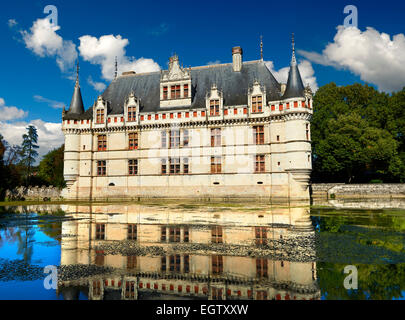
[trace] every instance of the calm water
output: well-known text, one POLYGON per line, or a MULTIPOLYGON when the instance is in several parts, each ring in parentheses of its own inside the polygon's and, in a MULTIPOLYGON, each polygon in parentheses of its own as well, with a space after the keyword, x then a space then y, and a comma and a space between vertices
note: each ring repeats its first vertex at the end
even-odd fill
POLYGON ((335 207, 321 208, 298 205, 283 206, 223 204, 150 204, 16 207, 0 207, 0 299, 41 299, 45 300, 66 299, 140 299, 214 299, 301 300, 336 299, 405 299, 405 209, 352 209, 358 207, 375 207, 376 204, 352 203, 343 204, 333 203, 335 207), (358 290, 346 290, 344 268, 349 265, 356 266, 358 273, 358 290), (44 286, 44 266, 58 267, 58 282, 45 281, 56 286, 48 291, 44 286))

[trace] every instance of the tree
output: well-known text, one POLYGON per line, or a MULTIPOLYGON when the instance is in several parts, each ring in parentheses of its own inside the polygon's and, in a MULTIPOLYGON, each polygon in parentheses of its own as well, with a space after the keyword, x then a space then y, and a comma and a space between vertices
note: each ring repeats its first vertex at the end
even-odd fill
POLYGON ((34 126, 30 125, 27 129, 27 133, 23 135, 22 152, 22 163, 26 168, 26 178, 27 184, 29 184, 31 177, 33 165, 34 165, 38 154, 37 149, 40 147, 37 145, 38 141, 38 137, 37 130, 34 126))
POLYGON ((40 177, 46 181, 48 185, 52 185, 63 189, 66 185, 65 183, 63 169, 64 171, 64 144, 61 147, 52 151, 45 155, 39 165, 39 173, 40 177))
POLYGON ((4 161, 3 160, 6 149, 6 147, 3 141, 3 137, 0 133, 0 162, 4 161))
POLYGON ((399 181, 405 178, 405 152, 401 154, 401 147, 403 143, 403 135, 402 131, 404 118, 403 111, 405 104, 405 94, 389 96, 385 93, 381 93, 366 85, 356 84, 344 87, 338 87, 333 82, 319 89, 314 98, 314 112, 312 130, 314 162, 313 181, 331 182, 367 182, 373 179, 379 179, 387 181, 399 181))

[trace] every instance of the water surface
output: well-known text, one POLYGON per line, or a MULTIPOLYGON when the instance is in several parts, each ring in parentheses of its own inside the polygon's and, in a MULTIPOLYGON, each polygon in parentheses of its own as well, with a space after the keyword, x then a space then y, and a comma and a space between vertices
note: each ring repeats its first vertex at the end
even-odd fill
POLYGON ((98 204, 77 206, 65 205, 50 206, 0 207, 0 299, 39 299, 44 300, 67 299, 95 300, 110 299, 142 300, 151 299, 248 300, 389 299, 405 299, 405 209, 388 209, 386 204, 380 209, 355 209, 354 203, 342 204, 333 203, 330 207, 310 207, 306 205, 208 204, 175 204, 147 203, 143 204, 98 204), (350 264, 358 269, 358 290, 347 290, 343 284, 347 275, 343 271, 350 264), (44 286, 44 267, 51 265, 58 267, 58 280, 54 289, 47 290, 44 286))

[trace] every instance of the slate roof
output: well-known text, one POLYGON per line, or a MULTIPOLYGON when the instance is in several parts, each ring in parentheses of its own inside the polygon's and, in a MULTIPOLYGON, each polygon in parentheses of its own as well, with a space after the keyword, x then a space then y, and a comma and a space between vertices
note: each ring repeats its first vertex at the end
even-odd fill
MULTIPOLYGON (((268 69, 263 61, 252 61, 250 62, 244 62, 241 72, 234 72, 231 63, 211 66, 199 67, 191 68, 192 89, 192 102, 190 106, 184 106, 165 108, 163 110, 191 109, 205 108, 205 98, 210 89, 213 84, 217 84, 218 89, 222 91, 224 99, 224 106, 248 105, 248 89, 252 87, 255 80, 265 87, 268 101, 281 100, 280 85, 268 69)), ((104 100, 108 101, 108 114, 123 114, 125 101, 132 91, 140 100, 140 112, 155 112, 160 111, 160 88, 161 72, 149 73, 120 76, 112 82, 102 95, 104 100)), ((64 119, 92 119, 91 108, 83 114, 74 116, 68 113, 64 119)))
POLYGON ((69 114, 80 114, 84 113, 84 107, 81 92, 79 84, 77 80, 76 83, 70 106, 69 110, 68 111, 69 114))

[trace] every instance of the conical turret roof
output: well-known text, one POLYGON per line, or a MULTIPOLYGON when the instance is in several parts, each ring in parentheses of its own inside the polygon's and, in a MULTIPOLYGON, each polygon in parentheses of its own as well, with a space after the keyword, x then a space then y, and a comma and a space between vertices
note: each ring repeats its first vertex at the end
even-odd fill
POLYGON ((291 64, 289 74, 288 80, 285 92, 284 91, 283 99, 305 97, 305 89, 303 83, 297 63, 295 55, 294 38, 293 40, 293 52, 291 64))
POLYGON ((84 108, 81 91, 79 81, 79 65, 77 65, 77 77, 73 95, 72 98, 69 110, 68 109, 68 114, 83 114, 84 112, 84 108))

